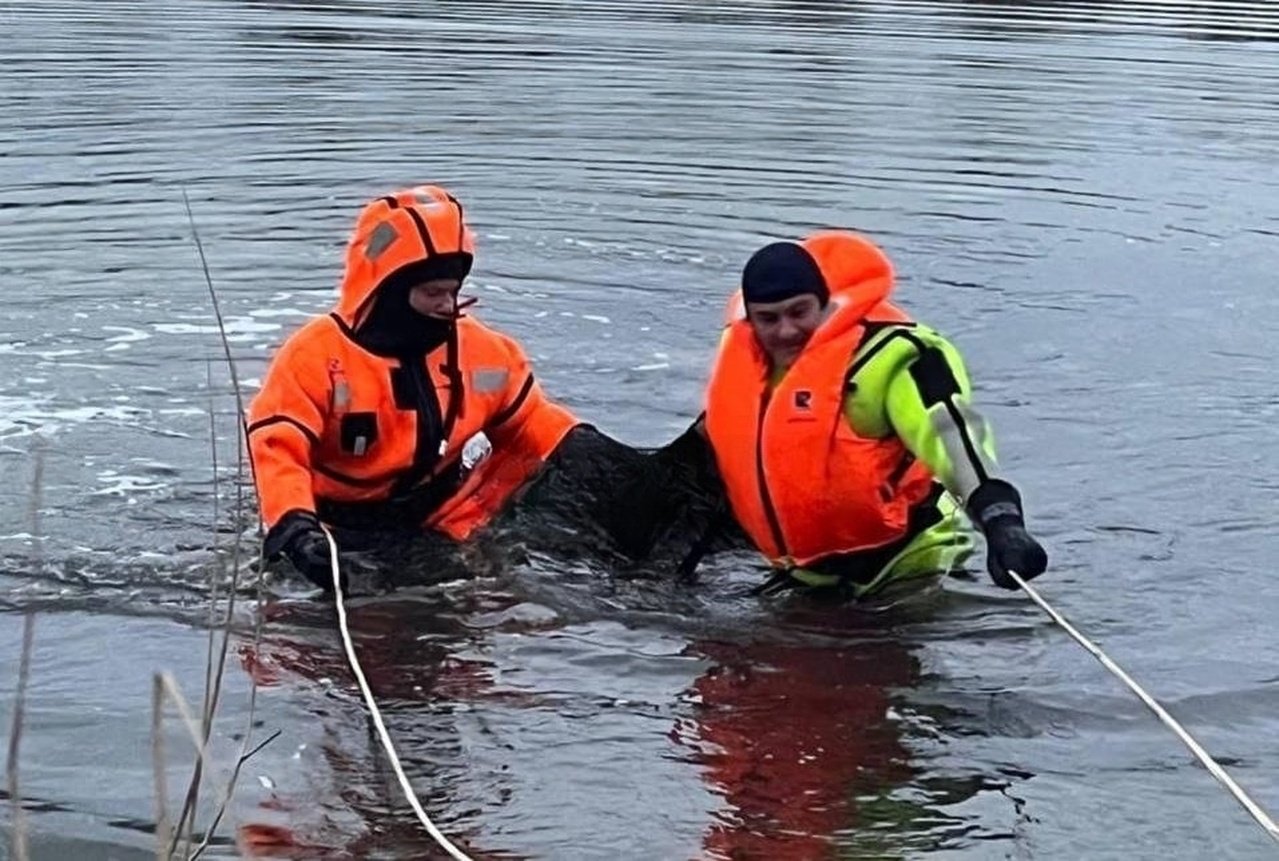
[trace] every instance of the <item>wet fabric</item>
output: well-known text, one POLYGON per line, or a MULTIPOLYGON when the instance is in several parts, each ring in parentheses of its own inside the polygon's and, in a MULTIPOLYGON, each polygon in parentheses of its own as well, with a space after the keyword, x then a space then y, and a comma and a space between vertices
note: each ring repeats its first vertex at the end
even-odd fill
POLYGON ((706 445, 694 430, 655 450, 637 450, 588 425, 579 425, 566 435, 537 474, 491 522, 461 543, 442 534, 368 523, 358 530, 336 530, 345 563, 365 570, 365 577, 354 579, 360 589, 412 586, 450 577, 477 576, 507 571, 531 552, 571 562, 596 563, 616 572, 643 571, 657 577, 676 576, 680 565, 699 542, 707 539, 707 552, 748 547, 745 536, 728 520, 717 523, 727 506, 706 445))

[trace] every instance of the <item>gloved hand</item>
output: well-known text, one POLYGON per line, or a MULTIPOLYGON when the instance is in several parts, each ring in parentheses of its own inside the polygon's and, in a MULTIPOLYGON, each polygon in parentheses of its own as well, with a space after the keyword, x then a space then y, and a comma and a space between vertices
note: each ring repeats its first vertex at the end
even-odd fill
POLYGON ((995 583, 1006 590, 1019 588, 1007 572, 1013 570, 1025 580, 1030 580, 1043 573, 1047 565, 1047 551, 1026 531, 1020 495, 1012 485, 1002 480, 990 479, 983 483, 969 498, 967 509, 972 520, 982 531, 986 539, 988 572, 995 583))
MULTIPOLYGON (((314 513, 298 509, 286 513, 267 534, 263 552, 267 558, 274 558, 282 554, 287 556, 297 571, 314 584, 329 593, 333 589, 329 543, 314 513)), ((345 593, 347 577, 340 571, 340 585, 345 593)))

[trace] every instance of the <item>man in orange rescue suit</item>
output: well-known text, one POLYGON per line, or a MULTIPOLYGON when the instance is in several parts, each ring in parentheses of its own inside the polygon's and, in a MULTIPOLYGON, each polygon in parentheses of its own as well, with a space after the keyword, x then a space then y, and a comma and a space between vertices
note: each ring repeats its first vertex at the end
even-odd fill
POLYGON ((346 251, 346 264, 338 301, 332 313, 314 318, 287 339, 273 360, 250 410, 248 432, 262 516, 268 529, 264 551, 269 558, 282 553, 315 584, 331 589, 328 548, 320 522, 356 530, 430 529, 460 541, 488 522, 538 470, 578 421, 544 396, 518 343, 460 312, 459 291, 473 263, 473 240, 460 203, 441 187, 421 186, 372 200, 360 213, 346 251), (463 463, 464 444, 482 431, 491 444, 491 453, 470 468, 463 463))
POLYGON ((996 474, 993 442, 986 423, 971 405, 971 386, 960 353, 938 333, 913 321, 889 301, 895 278, 890 260, 873 242, 851 232, 832 231, 815 234, 802 242, 776 242, 757 251, 745 266, 740 292, 731 299, 728 320, 708 386, 703 431, 710 444, 736 521, 778 570, 761 592, 798 585, 840 586, 859 598, 910 578, 942 574, 962 562, 973 551, 973 538, 956 516, 961 507, 986 538, 988 571, 997 585, 1016 589, 1008 570, 1030 579, 1046 570, 1046 552, 1026 530, 1019 491, 996 474))

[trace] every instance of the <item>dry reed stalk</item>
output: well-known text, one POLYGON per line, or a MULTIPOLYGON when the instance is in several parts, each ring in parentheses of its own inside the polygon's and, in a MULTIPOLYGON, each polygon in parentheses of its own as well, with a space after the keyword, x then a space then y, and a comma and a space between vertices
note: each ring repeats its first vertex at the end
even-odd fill
POLYGON ((151 737, 154 784, 156 799, 156 853, 157 861, 166 861, 171 856, 166 850, 170 840, 170 827, 167 809, 167 786, 163 734, 164 688, 158 673, 153 676, 151 737))
POLYGON ((25 703, 34 633, 34 614, 29 611, 24 613, 23 635, 18 677, 18 682, 8 747, 7 774, 8 791, 12 810, 11 833, 11 851, 15 861, 29 861, 25 814, 21 803, 18 760, 24 720, 25 703))
MULTIPOLYGON (((219 701, 231 636, 241 567, 241 527, 246 503, 244 492, 246 459, 252 468, 251 456, 245 446, 246 426, 243 395, 219 303, 187 193, 184 188, 183 199, 214 313, 235 397, 238 423, 235 490, 236 496, 232 517, 236 535, 231 552, 231 576, 227 594, 226 616, 221 627, 221 646, 215 649, 217 577, 225 569, 219 564, 211 574, 215 581, 211 588, 210 632, 202 726, 203 746, 207 747, 219 701)), ((250 750, 255 716, 257 687, 250 676, 250 697, 242 748, 212 823, 191 858, 197 858, 205 851, 228 805, 244 762, 277 736, 278 732, 250 750)), ((183 839, 183 855, 187 855, 191 845, 203 759, 196 762, 177 832, 171 837, 170 852, 176 849, 178 840, 183 839)), ((211 403, 210 417, 214 470, 214 540, 215 556, 221 559, 217 546, 217 529, 219 490, 217 472, 215 413, 211 403)), ((257 610, 253 644, 257 646, 261 639, 263 594, 260 574, 257 586, 257 610)), ((259 573, 264 561, 259 550, 259 573)))
MULTIPOLYGON (((202 727, 196 720, 174 677, 168 671, 154 674, 153 689, 153 755, 155 759, 158 805, 159 810, 163 812, 167 795, 163 773, 163 713, 166 700, 171 700, 175 705, 196 749, 197 760, 194 773, 203 777, 207 777, 207 740, 203 735, 202 727)), ((166 861, 175 854, 183 826, 162 837, 161 823, 157 821, 157 857, 166 861)), ((186 827, 189 831, 194 828, 194 816, 186 827)), ((188 801, 193 794, 188 790, 188 801)))
MULTIPOLYGON (((22 641, 16 693, 7 753, 6 774, 8 792, 12 809, 11 834, 11 851, 15 861, 29 861, 29 848, 25 812, 22 807, 19 778, 19 761, 25 714, 26 693, 29 681, 31 658, 34 640, 35 614, 29 610, 24 613, 22 641)), ((28 514, 33 544, 33 563, 38 570, 43 567, 43 541, 41 515, 43 492, 45 449, 42 438, 37 435, 32 444, 33 472, 28 514)))
MULTIPOLYGON (((200 845, 190 857, 190 861, 194 861, 200 857, 206 849, 224 815, 235 788, 243 765, 251 757, 281 734, 278 730, 250 751, 249 746, 251 739, 256 706, 257 686, 251 678, 249 704, 241 751, 233 770, 224 795, 224 800, 217 811, 200 845)), ((262 587, 261 578, 265 562, 262 552, 263 544, 259 543, 257 598, 253 644, 255 650, 260 646, 263 624, 263 611, 264 593, 262 587)))
MULTIPOLYGON (((212 473, 213 502, 212 525, 213 556, 217 564, 212 568, 209 578, 209 609, 204 692, 202 706, 202 729, 205 745, 211 733, 215 705, 212 693, 214 686, 214 658, 216 650, 217 615, 221 574, 223 569, 219 538, 220 494, 216 421, 216 407, 214 399, 212 361, 206 361, 206 385, 209 397, 208 411, 212 473)), ((202 766, 198 761, 194 766, 175 835, 171 839, 175 848, 177 839, 194 827, 195 812, 198 808, 199 787, 202 779, 202 766)))

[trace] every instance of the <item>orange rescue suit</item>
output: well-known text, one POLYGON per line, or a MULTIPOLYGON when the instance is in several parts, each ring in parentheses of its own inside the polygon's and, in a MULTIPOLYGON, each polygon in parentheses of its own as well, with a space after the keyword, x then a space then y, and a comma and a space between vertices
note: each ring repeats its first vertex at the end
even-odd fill
POLYGON ((439 187, 423 186, 375 200, 362 210, 347 248, 345 273, 336 309, 296 331, 279 350, 251 407, 248 434, 263 519, 269 528, 292 510, 318 512, 367 507, 428 498, 420 525, 462 540, 489 521, 543 463, 578 420, 543 395, 517 342, 470 317, 458 318, 445 342, 412 359, 376 355, 357 341, 386 278, 406 266, 440 255, 473 254, 473 241, 457 200, 439 187), (493 453, 468 472, 460 467, 465 442, 482 431, 491 441, 493 453))
POLYGON ((804 566, 830 556, 872 549, 900 540, 906 533, 910 509, 927 497, 934 479, 895 436, 880 440, 855 435, 842 411, 851 359, 865 336, 868 323, 910 322, 905 313, 887 301, 893 286, 892 264, 876 245, 855 233, 832 231, 817 234, 801 243, 818 263, 831 293, 827 315, 781 380, 771 386, 772 368, 751 327, 739 291, 730 302, 729 317, 708 386, 706 404, 706 430, 736 518, 759 549, 776 564, 804 566))

